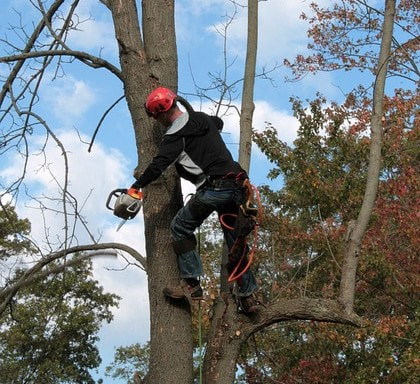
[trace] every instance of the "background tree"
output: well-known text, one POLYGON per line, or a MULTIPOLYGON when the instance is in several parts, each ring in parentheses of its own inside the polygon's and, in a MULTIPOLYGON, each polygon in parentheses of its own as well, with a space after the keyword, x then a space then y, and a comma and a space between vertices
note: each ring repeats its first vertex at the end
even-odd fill
POLYGON ((256 64, 258 40, 258 0, 248 0, 248 10, 247 47, 247 54, 246 58, 243 85, 240 121, 240 140, 238 161, 245 170, 249 173, 251 155, 252 133, 252 121, 254 109, 254 84, 256 72, 256 64))
POLYGON ((98 339, 97 334, 103 321, 110 322, 113 318, 110 308, 117 305, 117 298, 114 294, 104 293, 98 282, 92 279, 90 267, 85 264, 66 269, 66 273, 60 275, 52 274, 46 279, 30 285, 30 287, 21 290, 9 307, 1 316, 1 328, 0 337, 2 346, 0 350, 1 362, 0 378, 3 383, 44 382, 42 383, 75 382, 95 383, 90 370, 98 367, 101 361, 96 343, 98 339))
MULTIPOLYGON (((320 324, 300 324, 277 328, 272 334, 259 333, 255 344, 251 344, 243 358, 244 380, 254 382, 332 382, 415 382, 418 371, 414 368, 416 357, 412 352, 416 337, 414 329, 418 326, 417 309, 412 304, 418 290, 413 284, 412 273, 402 266, 408 261, 415 272, 419 264, 410 262, 415 254, 416 240, 406 238, 414 227, 407 231, 395 224, 397 219, 384 206, 402 203, 405 207, 398 215, 418 211, 418 199, 410 198, 410 209, 407 200, 397 193, 387 194, 388 187, 395 188, 397 178, 403 183, 399 187, 408 195, 417 188, 405 177, 407 162, 417 168, 418 156, 412 150, 418 141, 418 118, 415 106, 418 95, 409 82, 418 79, 416 52, 418 48, 418 40, 412 30, 418 9, 414 3, 398 1, 397 32, 393 38, 393 54, 389 57, 391 69, 389 75, 403 77, 405 89, 396 89, 394 95, 384 99, 384 111, 381 120, 384 137, 380 193, 366 237, 362 244, 359 276, 356 282, 356 312, 365 314, 368 321, 362 331, 320 324), (405 239, 400 248, 394 243, 393 256, 379 248, 391 241, 385 237, 394 238, 391 233, 405 239), (371 237, 380 234, 375 230, 377 214, 391 225, 379 224, 382 241, 371 237), (281 352, 281 359, 275 359, 264 353, 267 349, 281 352), (399 284, 397 275, 404 275, 405 284, 399 284), (291 339, 298 348, 289 347, 291 339), (404 39, 409 50, 402 49, 404 39)), ((280 265, 287 273, 281 280, 270 265, 266 274, 273 279, 272 292, 284 295, 297 291, 303 294, 313 294, 310 284, 315 284, 315 291, 328 296, 337 289, 338 279, 333 277, 340 271, 343 241, 348 235, 345 223, 352 220, 362 199, 364 180, 367 158, 369 117, 371 110, 369 87, 354 89, 341 108, 334 104, 321 112, 322 98, 312 102, 307 107, 295 101, 295 112, 301 123, 300 133, 292 148, 278 141, 275 130, 270 126, 264 135, 256 135, 257 142, 276 166, 270 173, 271 177, 285 176, 285 187, 277 193, 269 192, 267 197, 274 206, 267 214, 270 228, 277 228, 279 235, 270 237, 265 242, 284 254, 280 265)), ((364 27, 371 22, 378 27, 383 11, 373 9, 364 1, 350 1, 323 9, 314 4, 315 16, 309 19, 312 25, 309 34, 315 42, 308 47, 316 53, 307 57, 299 56, 291 66, 297 79, 310 72, 336 70, 369 69, 376 73, 374 68, 366 62, 376 55, 377 31, 364 27)), ((409 222, 415 224, 418 220, 411 217, 409 222)))
MULTIPOLYGON (((66 269, 65 274, 51 274, 46 278, 35 282, 20 291, 9 303, 7 308, 0 316, 0 380, 4 383, 17 383, 40 382, 44 383, 73 382, 94 383, 90 370, 98 367, 101 361, 96 343, 97 335, 103 321, 111 322, 112 318, 111 307, 117 306, 118 298, 115 294, 103 293, 103 289, 92 277, 91 263, 85 261, 66 269)), ((29 221, 18 219, 13 209, 7 205, 8 220, 2 228, 1 239, 3 261, 10 263, 12 254, 22 255, 26 253, 31 254, 34 250, 30 242, 18 241, 23 235, 29 235, 29 221)), ((6 286, 18 280, 24 270, 16 270, 13 275, 3 279, 6 286)), ((53 268, 55 263, 50 263, 47 268, 53 268)), ((8 270, 2 264, 2 272, 8 270)), ((5 214, 3 209, 0 214, 5 214)))
POLYGON ((142 346, 137 343, 130 346, 117 348, 114 361, 111 365, 106 368, 106 375, 115 378, 123 379, 128 384, 135 384, 141 381, 142 377, 146 376, 148 370, 150 355, 150 350, 148 345, 142 346))
MULTIPOLYGON (((26 219, 19 219, 13 207, 9 204, 2 204, 0 211, 0 261, 2 262, 25 251, 29 251, 32 250, 30 241, 24 238, 30 233, 30 222, 26 219)), ((5 275, 0 277, 4 279, 5 275)))
MULTIPOLYGON (((377 57, 382 34, 382 27, 385 10, 381 8, 376 8, 367 1, 363 0, 349 0, 341 3, 336 3, 324 8, 315 2, 310 5, 313 11, 312 15, 302 14, 301 18, 309 22, 308 36, 312 40, 308 45, 309 55, 299 55, 292 61, 286 58, 284 63, 291 68, 293 76, 290 80, 298 80, 311 73, 316 73, 320 71, 334 71, 339 70, 351 73, 357 79, 357 71, 366 71, 374 75, 378 73, 377 57)), ((419 48, 419 41, 417 33, 416 20, 419 14, 419 7, 416 1, 409 0, 396 2, 397 12, 395 23, 396 32, 392 35, 391 48, 392 54, 388 58, 389 63, 388 78, 401 78, 412 84, 416 84, 420 74, 418 66, 418 59, 416 54, 419 48)))
MULTIPOLYGON (((413 218, 418 209, 418 199, 414 197, 418 181, 418 172, 412 173, 418 164, 418 119, 414 100, 402 103, 399 95, 385 99, 383 158, 378 200, 373 213, 371 225, 362 244, 359 273, 356 288, 356 312, 364 314, 366 321, 364 328, 356 329, 333 325, 302 322, 279 326, 269 331, 259 333, 243 352, 241 363, 244 373, 242 380, 292 383, 298 381, 324 383, 328 382, 373 383, 379 380, 386 383, 415 382, 418 371, 414 368, 416 356, 413 352, 418 324, 417 310, 418 294, 414 275, 418 273, 418 262, 414 262, 418 233, 418 218, 413 218), (399 216, 407 225, 398 225, 399 216), (267 350, 279 352, 268 355, 267 350)), ((317 296, 332 297, 338 290, 347 227, 346 223, 356 217, 363 195, 366 173, 359 171, 367 168, 369 141, 365 103, 355 105, 351 99, 343 105, 325 105, 325 100, 319 99, 308 104, 294 100, 294 110, 301 123, 297 139, 292 147, 278 140, 274 127, 268 127, 266 132, 254 136, 258 145, 274 164, 269 177, 284 176, 284 187, 279 191, 263 189, 266 202, 266 225, 271 229, 264 237, 259 273, 266 282, 262 287, 267 296, 317 296), (273 253, 281 257, 270 257, 273 253)))

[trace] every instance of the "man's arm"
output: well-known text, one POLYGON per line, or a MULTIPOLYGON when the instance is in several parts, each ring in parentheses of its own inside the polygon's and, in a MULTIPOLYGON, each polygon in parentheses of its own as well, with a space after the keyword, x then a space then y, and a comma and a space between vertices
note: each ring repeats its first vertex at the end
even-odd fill
POLYGON ((158 154, 155 156, 150 164, 143 173, 136 181, 131 187, 137 189, 143 188, 150 183, 159 178, 163 171, 164 171, 179 158, 179 154, 180 155, 184 148, 184 139, 181 137, 173 135, 166 135, 163 140, 158 154))

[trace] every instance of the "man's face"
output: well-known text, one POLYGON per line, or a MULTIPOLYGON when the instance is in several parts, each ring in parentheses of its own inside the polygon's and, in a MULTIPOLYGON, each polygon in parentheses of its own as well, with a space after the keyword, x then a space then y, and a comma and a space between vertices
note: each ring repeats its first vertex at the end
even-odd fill
POLYGON ((162 124, 163 126, 168 127, 170 126, 172 122, 170 118, 170 114, 168 110, 167 112, 162 112, 156 115, 155 118, 158 122, 162 124))

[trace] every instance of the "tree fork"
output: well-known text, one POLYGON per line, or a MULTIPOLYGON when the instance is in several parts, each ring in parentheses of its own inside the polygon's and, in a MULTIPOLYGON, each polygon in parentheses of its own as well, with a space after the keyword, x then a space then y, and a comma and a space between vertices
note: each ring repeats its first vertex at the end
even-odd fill
POLYGON ((255 313, 250 315, 237 314, 235 303, 231 295, 226 293, 216 300, 213 310, 213 316, 207 344, 203 370, 206 384, 231 384, 234 380, 237 358, 241 345, 253 334, 274 324, 287 321, 302 320, 334 323, 360 327, 364 324, 363 319, 354 313, 347 313, 338 300, 308 299, 286 299, 273 301, 255 313))

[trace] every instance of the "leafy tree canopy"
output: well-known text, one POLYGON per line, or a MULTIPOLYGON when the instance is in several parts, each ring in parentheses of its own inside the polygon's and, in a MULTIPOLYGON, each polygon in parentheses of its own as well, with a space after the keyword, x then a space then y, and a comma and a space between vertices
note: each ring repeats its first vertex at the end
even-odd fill
POLYGON ((30 243, 24 236, 29 234, 31 229, 30 222, 26 219, 19 219, 15 211, 14 207, 8 204, 1 204, 0 209, 0 260, 8 258, 10 256, 24 251, 30 249, 30 243))
MULTIPOLYGON (((419 247, 418 191, 419 187, 419 129, 416 103, 412 93, 397 90, 395 96, 385 98, 383 158, 379 193, 369 229, 362 245, 356 297, 356 311, 367 319, 365 327, 356 329, 331 324, 304 322, 284 324, 256 335, 243 351, 241 363, 242 372, 239 383, 293 383, 300 382, 323 383, 415 383, 419 374, 416 362, 419 357, 415 347, 419 329, 417 276, 420 272, 416 252, 419 247)), ((255 140, 274 165, 269 177, 284 177, 284 187, 277 192, 265 186, 262 190, 266 204, 265 223, 267 231, 262 233, 258 266, 264 294, 270 297, 296 295, 328 298, 336 295, 342 255, 342 249, 350 221, 355 217, 362 197, 367 159, 369 101, 356 101, 351 95, 343 105, 327 104, 321 97, 307 104, 293 99, 295 115, 300 121, 298 136, 292 146, 277 139, 276 129, 269 125, 263 133, 255 133, 255 140)))

